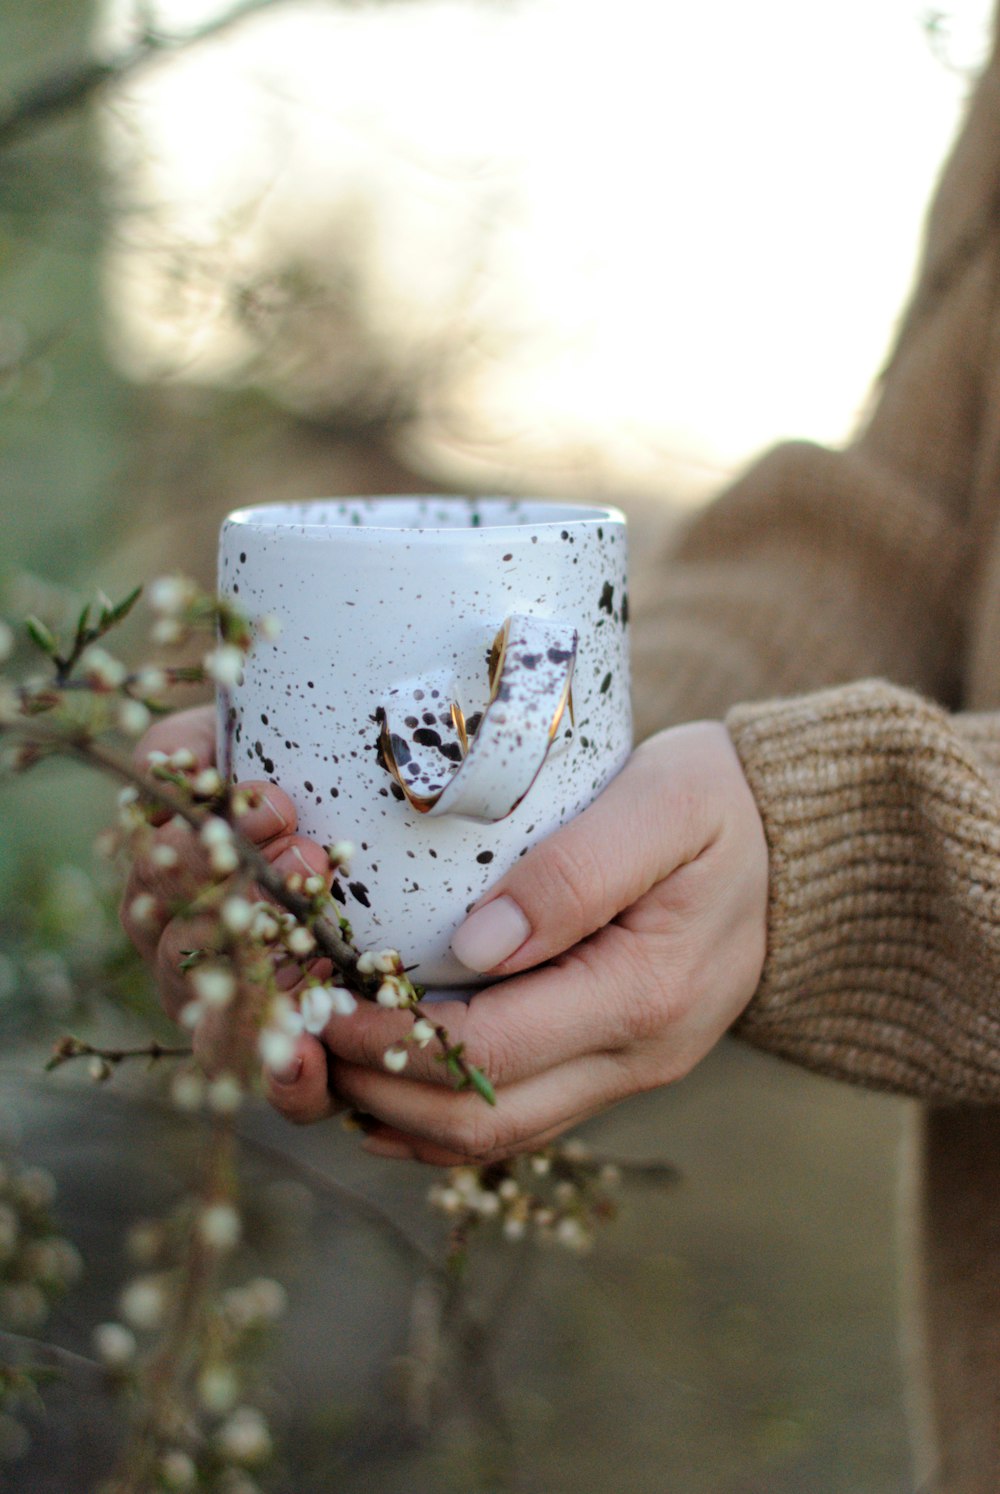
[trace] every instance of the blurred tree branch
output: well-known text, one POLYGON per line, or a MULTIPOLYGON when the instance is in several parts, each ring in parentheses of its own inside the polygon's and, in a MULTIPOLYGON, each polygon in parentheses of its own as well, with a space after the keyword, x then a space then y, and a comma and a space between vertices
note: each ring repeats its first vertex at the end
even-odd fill
POLYGON ((240 0, 234 6, 195 30, 176 35, 149 28, 133 47, 105 61, 92 58, 67 65, 27 85, 0 112, 0 150, 4 150, 88 101, 106 85, 119 82, 148 65, 220 35, 250 17, 283 4, 286 0, 240 0))

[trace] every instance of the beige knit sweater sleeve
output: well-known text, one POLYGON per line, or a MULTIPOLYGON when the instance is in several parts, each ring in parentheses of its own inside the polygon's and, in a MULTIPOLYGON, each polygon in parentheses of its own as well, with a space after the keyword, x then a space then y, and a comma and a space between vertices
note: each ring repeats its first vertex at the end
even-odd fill
POLYGON ((1000 616, 1000 575, 991 591, 982 547, 1000 532, 1000 394, 996 295, 1000 272, 996 195, 1000 172, 1000 70, 994 57, 980 83, 932 206, 922 270, 873 414, 863 434, 845 452, 787 443, 769 454, 688 527, 659 569, 637 629, 637 709, 642 733, 681 719, 724 715, 762 813, 771 859, 768 955, 761 985, 738 1027, 748 1040, 817 1070, 932 1100, 1000 1102, 1000 715, 963 713, 965 704, 1000 701, 1000 653, 991 666, 980 648, 991 600, 1000 616))

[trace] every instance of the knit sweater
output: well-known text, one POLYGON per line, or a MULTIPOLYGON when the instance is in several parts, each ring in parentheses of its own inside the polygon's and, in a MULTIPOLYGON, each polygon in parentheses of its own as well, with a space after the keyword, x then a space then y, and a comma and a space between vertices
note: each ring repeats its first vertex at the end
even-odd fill
POLYGON ((685 718, 724 716, 762 814, 770 855, 769 947, 760 986, 736 1028, 742 1038, 815 1070, 924 1101, 923 1188, 920 1203, 928 1374, 933 1388, 938 1494, 996 1494, 1000 1489, 1000 300, 1000 61, 995 51, 973 95, 962 131, 934 196, 917 284, 864 428, 844 451, 791 442, 769 453, 684 529, 656 569, 655 593, 637 618, 637 709, 643 733, 685 718))

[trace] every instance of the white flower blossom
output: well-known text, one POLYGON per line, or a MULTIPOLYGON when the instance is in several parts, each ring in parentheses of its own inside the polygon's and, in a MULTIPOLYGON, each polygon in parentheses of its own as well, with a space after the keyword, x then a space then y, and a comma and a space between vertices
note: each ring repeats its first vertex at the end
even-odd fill
POLYGON ((347 840, 342 840, 328 847, 328 856, 332 866, 341 868, 346 870, 348 864, 353 858, 355 851, 353 843, 347 840))
POLYGON ((206 818, 199 831, 199 837, 205 847, 210 849, 217 846, 232 844, 232 829, 226 821, 217 816, 211 816, 206 818))
POLYGON ((383 1053, 383 1065, 390 1071, 396 1073, 402 1072, 408 1062, 408 1054, 405 1048, 397 1046, 392 1046, 383 1053))
POLYGON ((255 910, 250 929, 250 933, 252 937, 262 942, 269 943, 276 939, 280 931, 280 927, 270 908, 264 905, 258 905, 255 910))
POLYGON ((148 708, 140 701, 133 699, 127 699, 120 704, 118 711, 118 724, 120 728, 126 735, 138 737, 147 729, 152 718, 148 708))
POLYGON ((503 1221, 502 1232, 505 1239, 514 1242, 522 1240, 526 1232, 526 1225, 524 1220, 516 1216, 509 1216, 503 1221))
POLYGON ((189 578, 177 575, 170 575, 155 579, 147 588, 147 598, 153 611, 168 616, 173 616, 190 606, 197 597, 197 585, 189 578))
POLYGON ((210 1364, 203 1369, 197 1379, 197 1391, 199 1399, 204 1409, 215 1415, 223 1415, 232 1410, 239 1398, 240 1390, 239 1379, 233 1367, 228 1364, 210 1364))
POLYGON ((244 666, 244 655, 241 649, 231 644, 222 644, 204 656, 203 665, 207 674, 219 684, 223 686, 234 686, 239 682, 244 666))
POLYGON ((175 1448, 164 1452, 159 1461, 159 1477, 166 1489, 174 1491, 184 1491, 196 1489, 198 1480, 197 1466, 185 1450, 175 1448))
POLYGON ((205 1099, 205 1081, 201 1073, 194 1069, 180 1069, 173 1077, 170 1093, 173 1104, 181 1111, 192 1113, 200 1109, 205 1099))
POLYGON ((197 1027, 205 1013, 205 1008, 199 1000, 193 1000, 183 1007, 178 1017, 179 1025, 191 1031, 197 1027))
POLYGON ((88 1074, 93 1083, 103 1083, 111 1076, 112 1070, 110 1065, 105 1059, 95 1055, 90 1060, 88 1066, 88 1074))
POLYGON ((254 914, 254 907, 247 899, 237 896, 233 896, 226 899, 221 906, 220 913, 221 922, 228 932, 238 935, 247 931, 253 922, 254 914))
POLYGON ((359 957, 357 961, 357 969, 360 974, 367 975, 374 973, 375 967, 375 954, 370 951, 365 951, 359 957))
POLYGON ((436 1035, 433 1025, 426 1018, 419 1018, 414 1024, 412 1031, 412 1037, 421 1048, 426 1048, 436 1035))
POLYGON ((318 985, 307 989, 300 998, 300 1011, 303 1021, 304 1030, 313 1035, 321 1034, 335 1009, 333 990, 326 986, 318 985))
POLYGON ((287 1309, 287 1294, 280 1282, 268 1277, 259 1277, 248 1283, 244 1291, 254 1312, 262 1321, 276 1321, 283 1316, 287 1309))
POLYGON ((558 1242, 564 1246, 578 1252, 584 1252, 591 1247, 592 1241, 581 1221, 573 1216, 560 1219, 555 1229, 555 1235, 558 1242))
POLYGON ((216 1432, 216 1446, 221 1455, 235 1462, 252 1466, 266 1461, 272 1450, 272 1441, 266 1421, 258 1410, 246 1406, 238 1408, 216 1432))
POLYGON ((135 687, 138 694, 146 699, 160 695, 168 688, 168 680, 165 671, 158 667, 147 665, 140 668, 135 677, 135 687))
POLYGON ((259 637, 264 641, 273 642, 280 636, 282 629, 281 621, 273 614, 263 614, 257 621, 256 627, 259 637))
POLYGON ((10 627, 4 622, 0 620, 0 663, 5 662, 10 656, 13 650, 14 642, 14 635, 10 627))
POLYGON ((398 951, 391 949, 386 949, 377 953, 374 958, 374 970, 380 973, 395 974, 401 966, 401 960, 398 951))
POLYGON ((98 690, 111 691, 120 687, 125 681, 128 673, 124 664, 99 645, 91 645, 83 651, 79 659, 80 667, 89 683, 98 690))
POLYGON ((161 869, 173 869, 179 864, 179 854, 173 846, 161 843, 153 846, 149 854, 152 864, 161 869))
POLYGON ((128 910, 130 919, 140 928, 150 928, 155 924, 157 909, 156 899, 150 893, 140 893, 130 901, 128 910))
POLYGON ((325 878, 315 873, 314 875, 307 877, 303 884, 303 889, 304 893, 311 897, 315 897, 325 892, 326 888, 325 878))
POLYGON ((120 1298, 120 1308, 125 1319, 132 1327, 141 1331, 152 1331, 161 1325, 167 1305, 167 1296, 163 1282, 159 1277, 147 1275, 134 1278, 124 1289, 120 1298))
POLYGON ((240 1216, 236 1209, 228 1202, 217 1202, 208 1205, 201 1211, 198 1221, 198 1232, 204 1242, 212 1249, 221 1252, 231 1251, 239 1241, 242 1231, 240 1216))
POLYGON ((198 773, 192 781, 191 786, 194 793, 202 797, 212 797, 218 794, 222 787, 222 780, 217 770, 213 767, 207 767, 198 773))
POLYGON ((223 966, 211 965, 204 965, 196 968, 191 974, 191 981, 200 1002, 207 1007, 218 1010, 223 1009, 231 1003, 236 992, 236 981, 232 972, 223 966))
POLYGON ((316 940, 309 929, 303 926, 299 926, 292 930, 286 940, 287 947, 292 954, 301 957, 307 956, 316 948, 316 940))
POLYGON ((351 1016, 357 1009, 357 1001, 353 994, 344 987, 335 985, 327 988, 330 992, 332 1000, 332 1010, 334 1014, 342 1016, 351 1016))
POLYGON ((196 767, 196 759, 194 753, 188 747, 182 747, 173 751, 166 760, 169 767, 180 772, 188 771, 196 767))
POLYGON ((95 1327, 92 1337, 96 1354, 101 1363, 110 1369, 121 1369, 132 1363, 137 1351, 137 1341, 132 1331, 124 1325, 116 1322, 106 1322, 95 1327))
POLYGON ((243 1090, 237 1077, 229 1072, 220 1074, 210 1082, 208 1089, 208 1106, 215 1114, 224 1115, 234 1114, 240 1108, 243 1098, 243 1090))
POLYGON ((280 1072, 290 1065, 295 1055, 295 1039, 288 1033, 269 1026, 261 1029, 258 1040, 258 1051, 263 1062, 269 1069, 280 1072))
POLYGON ((376 1000, 381 1006, 389 1008, 398 1008, 405 1004, 406 999, 399 982, 395 977, 387 977, 380 985, 376 993, 376 1000))
POLYGON ((155 644, 163 646, 172 646, 181 642, 184 636, 184 627, 177 619, 165 616, 158 619, 151 631, 151 638, 155 644))

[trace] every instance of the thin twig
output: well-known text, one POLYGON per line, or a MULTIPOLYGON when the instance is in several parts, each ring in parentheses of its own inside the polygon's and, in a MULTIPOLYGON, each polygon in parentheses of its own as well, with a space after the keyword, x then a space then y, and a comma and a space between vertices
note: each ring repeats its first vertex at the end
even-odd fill
POLYGON ((96 1361, 55 1344, 0 1329, 0 1362, 13 1366, 54 1370, 77 1388, 86 1391, 109 1390, 108 1376, 102 1366, 96 1361))
POLYGON ((236 1134, 239 1144, 286 1172, 290 1169, 368 1224, 411 1263, 416 1262, 437 1279, 444 1280, 447 1274, 445 1266, 433 1253, 399 1224, 390 1214, 369 1198, 334 1178, 312 1163, 272 1144, 256 1138, 237 1128, 236 1134))
MULTIPOLYGON (((84 727, 63 728, 35 717, 26 720, 9 717, 0 720, 0 734, 7 732, 38 745, 44 745, 100 769, 105 773, 136 788, 146 798, 200 831, 207 821, 217 817, 212 809, 194 804, 168 785, 142 772, 128 758, 99 742, 84 727)), ((313 901, 289 888, 283 876, 268 862, 257 848, 231 825, 233 847, 243 866, 272 898, 309 927, 319 950, 330 959, 350 989, 366 999, 372 999, 383 977, 363 975, 358 968, 358 954, 342 936, 338 927, 325 917, 313 919, 313 901)), ((447 1029, 416 1001, 408 1007, 414 1020, 422 1019, 429 1021, 448 1067, 459 1076, 461 1087, 476 1091, 491 1104, 496 1103, 489 1080, 465 1060, 460 1045, 452 1045, 447 1029)))

